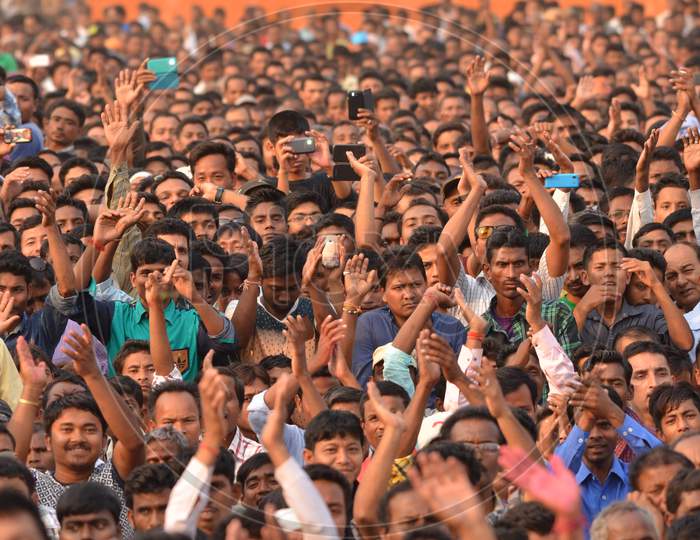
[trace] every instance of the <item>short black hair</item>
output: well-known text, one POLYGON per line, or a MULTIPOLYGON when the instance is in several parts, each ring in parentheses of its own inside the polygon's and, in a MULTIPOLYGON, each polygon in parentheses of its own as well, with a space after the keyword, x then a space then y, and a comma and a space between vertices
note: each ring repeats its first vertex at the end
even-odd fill
POLYGON ((33 97, 36 101, 40 96, 40 89, 36 82, 31 78, 25 75, 21 74, 13 74, 5 79, 5 84, 16 83, 26 84, 32 88, 33 97))
POLYGON ((128 339, 122 345, 113 360, 113 366, 114 370, 117 374, 121 374, 124 367, 124 363, 127 357, 133 354, 140 352, 150 353, 150 345, 149 341, 141 340, 128 339))
POLYGON ((41 405, 42 409, 46 411, 49 404, 48 401, 49 395, 53 387, 58 384, 65 382, 82 387, 86 393, 88 392, 87 385, 83 379, 77 375, 71 372, 59 369, 51 382, 47 384, 42 395, 41 405))
POLYGON ((659 251, 648 248, 634 248, 629 250, 628 251, 628 257, 637 259, 643 261, 649 262, 653 269, 657 269, 661 272, 662 276, 666 273, 667 263, 663 255, 659 251))
MULTIPOLYGON (((440 440, 432 442, 419 451, 423 454, 438 453, 444 459, 451 457, 456 458, 464 467, 470 482, 474 485, 478 485, 482 476, 483 468, 474 450, 462 444, 446 440, 440 440)), ((419 463, 415 464, 419 467, 419 463)))
POLYGON ((418 270, 425 280, 427 280, 424 266, 422 261, 418 255, 413 249, 404 247, 399 247, 386 250, 384 253, 384 259, 380 279, 382 287, 386 287, 389 278, 397 273, 411 269, 418 270))
POLYGON ((186 197, 173 205, 168 212, 168 217, 177 218, 182 219, 182 215, 188 213, 205 214, 210 215, 214 218, 218 229, 218 211, 216 205, 210 201, 202 197, 186 197))
POLYGON ((36 202, 30 198, 19 197, 12 200, 7 208, 7 212, 6 214, 8 219, 11 219, 12 215, 15 210, 23 208, 32 208, 39 212, 39 211, 36 207, 36 202))
POLYGON ((156 238, 149 238, 147 237, 136 243, 132 250, 130 258, 131 267, 133 272, 137 271, 139 267, 148 264, 160 264, 170 265, 175 259, 175 252, 171 245, 164 241, 156 238))
POLYGON ((235 459, 232 453, 225 448, 221 447, 215 462, 213 473, 215 475, 220 475, 225 477, 233 484, 236 482, 236 466, 235 459))
POLYGON ((583 266, 587 269, 594 254, 606 250, 615 250, 620 252, 624 258, 629 254, 623 244, 612 238, 607 237, 598 240, 593 244, 587 247, 584 252, 583 259, 583 266))
POLYGON ((269 355, 265 357, 260 361, 259 365, 267 371, 268 371, 274 368, 291 368, 291 358, 285 355, 281 354, 275 355, 269 355))
POLYGON ((643 471, 649 468, 676 464, 680 465, 684 468, 692 469, 694 464, 685 456, 665 446, 659 446, 637 456, 630 464, 628 476, 630 483, 635 490, 640 490, 640 479, 643 471))
POLYGON ((554 526, 555 516, 553 512, 537 501, 519 502, 507 509, 502 518, 503 521, 514 524, 515 526, 523 528, 529 532, 533 532, 539 535, 545 536, 551 533, 554 526))
POLYGON ((305 447, 310 450, 313 451, 318 442, 331 439, 337 436, 343 437, 347 437, 355 439, 362 445, 364 444, 364 433, 359 419, 350 412, 333 410, 324 410, 313 418, 309 423, 304 433, 305 447))
POLYGON ((309 203, 316 204, 320 209, 322 214, 327 212, 326 204, 318 193, 311 191, 297 191, 293 192, 290 192, 285 198, 287 212, 288 214, 302 204, 309 203))
POLYGON ((340 386, 335 386, 329 389, 323 397, 329 409, 333 407, 335 404, 344 403, 360 403, 363 394, 361 390, 357 388, 348 387, 338 385, 340 386))
POLYGON ((691 512, 691 513, 673 521, 667 529, 666 532, 665 540, 694 540, 700 537, 700 512, 691 512))
POLYGON ((475 222, 475 231, 480 225, 481 221, 488 216, 499 214, 507 216, 513 220, 515 227, 523 233, 526 231, 525 225, 520 215, 510 207, 501 205, 491 205, 493 206, 484 207, 479 210, 475 222))
POLYGON ((91 161, 87 159, 79 157, 73 157, 63 162, 59 170, 59 177, 61 185, 65 187, 65 180, 68 172, 73 168, 80 167, 88 170, 90 174, 97 176, 99 172, 95 164, 91 161))
POLYGON ((294 240, 284 237, 274 237, 260 250, 260 257, 262 261, 263 269, 263 278, 276 277, 296 276, 300 277, 303 267, 303 261, 299 253, 299 244, 294 240))
POLYGON ((504 366, 496 370, 496 375, 502 391, 505 396, 518 390, 521 386, 525 385, 530 393, 533 404, 536 404, 538 400, 536 385, 526 371, 518 367, 508 366, 504 366))
POLYGON ((602 153, 600 170, 603 181, 609 188, 622 185, 629 185, 634 181, 637 162, 640 154, 626 144, 622 143, 613 143, 605 146, 602 153))
POLYGON ((197 385, 179 380, 172 380, 159 385, 152 389, 149 396, 148 405, 148 409, 151 416, 153 415, 157 401, 162 394, 169 393, 187 393, 191 395, 195 401, 199 411, 200 409, 200 399, 197 385))
POLYGON ((449 441, 452 430, 458 422, 465 420, 480 420, 490 422, 495 426, 499 434, 499 444, 503 444, 505 439, 495 418, 491 415, 486 407, 468 405, 458 409, 444 421, 440 429, 439 438, 449 441))
POLYGON ((346 230, 350 237, 354 238, 355 232, 355 226, 352 219, 342 214, 334 213, 327 213, 313 226, 314 231, 318 234, 318 232, 325 228, 333 226, 341 228, 346 230))
POLYGON ((665 346, 657 342, 645 341, 640 341, 628 345, 623 352, 623 357, 629 362, 630 358, 644 353, 648 353, 661 355, 668 360, 667 355, 669 350, 665 346))
POLYGON ((254 471, 266 465, 271 465, 272 463, 269 455, 265 452, 262 452, 255 454, 243 462, 239 467, 236 478, 236 482, 242 486, 245 486, 245 483, 249 475, 254 471))
POLYGON ((251 193, 246 204, 245 213, 250 216, 258 205, 265 203, 272 203, 282 209, 283 213, 286 218, 287 212, 285 202, 285 198, 283 194, 277 190, 273 188, 262 187, 251 193))
POLYGON ((443 229, 437 226, 425 225, 413 230, 411 235, 408 240, 407 245, 417 249, 421 249, 427 246, 437 244, 443 229))
POLYGON ((677 224, 684 221, 692 221, 692 216, 690 208, 682 208, 671 213, 664 219, 663 224, 671 229, 677 224))
POLYGON ((150 493, 159 493, 166 490, 172 489, 177 481, 177 477, 170 467, 165 464, 160 463, 158 464, 145 464, 136 468, 131 472, 126 480, 124 487, 124 495, 126 507, 133 510, 133 498, 135 494, 150 493))
POLYGON ((518 230, 504 231, 500 231, 496 230, 488 239, 486 245, 486 260, 490 263, 495 252, 502 248, 509 248, 522 249, 526 252, 526 257, 529 257, 529 241, 527 236, 518 230))
POLYGON ((53 102, 46 111, 45 114, 46 119, 48 120, 53 112, 58 108, 67 108, 77 116, 79 128, 84 125, 86 117, 85 110, 82 105, 72 100, 66 99, 60 99, 53 102))
POLYGON ((187 238, 188 243, 188 247, 195 237, 194 233, 190 225, 186 222, 179 218, 171 217, 166 217, 151 224, 143 234, 143 238, 157 238, 158 235, 178 235, 187 238))
POLYGON ((144 403, 144 397, 142 388, 133 378, 123 375, 118 375, 109 379, 109 382, 117 394, 123 397, 130 396, 134 398, 140 408, 142 408, 144 403))
POLYGON ((685 177, 677 173, 669 173, 664 175, 651 187, 651 191, 655 205, 659 194, 664 188, 675 188, 682 189, 687 191, 689 188, 689 184, 685 177))
POLYGON ((685 381, 680 381, 674 384, 665 384, 654 388, 649 398, 649 410, 652 416, 657 431, 661 432, 663 419, 666 414, 677 408, 685 401, 691 401, 697 410, 700 412, 700 395, 692 385, 685 381))
POLYGON ((682 494, 691 491, 700 491, 700 469, 695 469, 691 466, 685 468, 677 473, 669 483, 667 487, 666 498, 666 503, 667 509, 670 514, 675 514, 679 508, 682 498, 682 494))
POLYGON ((0 478, 9 479, 19 478, 27 487, 28 491, 30 494, 34 493, 36 481, 33 475, 27 466, 13 457, 2 455, 0 458, 0 478))
POLYGON ((87 221, 89 216, 88 215, 88 210, 87 206, 83 201, 65 196, 63 195, 56 198, 55 205, 56 210, 62 207, 69 206, 78 209, 82 214, 84 220, 87 221))
POLYGON ((12 162, 9 169, 3 174, 6 174, 21 167, 33 168, 42 170, 50 180, 53 175, 53 170, 50 164, 43 159, 37 156, 30 156, 17 159, 12 162))
POLYGON ((632 373, 632 368, 628 361, 620 354, 614 350, 601 349, 597 349, 591 353, 590 356, 584 363, 582 371, 588 373, 592 371, 596 365, 603 364, 605 365, 616 364, 621 366, 623 370, 626 383, 629 387, 631 381, 632 373))
POLYGON ((106 486, 96 482, 89 481, 84 483, 75 484, 67 488, 60 497, 56 505, 56 515, 62 526, 64 518, 76 515, 94 514, 106 510, 111 514, 117 527, 121 525, 119 520, 121 509, 121 504, 119 500, 112 490, 106 486))
MULTIPOLYGON (((392 381, 386 380, 382 380, 375 383, 380 396, 389 396, 396 397, 402 400, 404 408, 408 407, 411 398, 407 391, 400 385, 392 381)), ((363 421, 365 416, 364 410, 365 405, 369 400, 369 394, 365 391, 362 395, 359 403, 360 405, 360 410, 363 421)))
POLYGON ((281 138, 291 135, 305 134, 310 128, 308 120, 299 112, 292 110, 283 110, 273 115, 270 119, 266 130, 270 141, 274 144, 281 138))
POLYGON ((37 505, 32 501, 14 489, 0 489, 0 515, 16 517, 22 513, 28 514, 38 529, 43 540, 50 540, 37 505))
POLYGON ((222 155, 226 160, 227 170, 232 173, 235 171, 236 163, 236 158, 235 151, 231 145, 226 143, 210 141, 206 141, 202 142, 199 142, 191 151, 189 155, 189 163, 194 177, 195 173, 195 167, 197 162, 204 157, 211 155, 222 155))
POLYGON ((80 392, 72 394, 64 395, 52 402, 46 409, 43 417, 45 433, 50 435, 52 426, 66 409, 75 409, 87 412, 96 417, 101 425, 104 434, 107 429, 107 424, 95 400, 87 392, 80 392))
POLYGON ((346 509, 347 513, 346 518, 349 523, 350 520, 353 501, 353 492, 352 487, 344 475, 336 469, 324 464, 309 464, 304 467, 306 473, 312 481, 323 480, 335 484, 340 488, 343 494, 346 509))

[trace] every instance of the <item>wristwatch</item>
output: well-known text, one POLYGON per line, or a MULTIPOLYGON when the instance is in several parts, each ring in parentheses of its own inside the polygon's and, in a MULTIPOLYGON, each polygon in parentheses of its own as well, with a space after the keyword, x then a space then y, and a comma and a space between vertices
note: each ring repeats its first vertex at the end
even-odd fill
POLYGON ((215 194, 214 201, 216 203, 221 203, 224 192, 225 191, 223 187, 218 187, 215 194))

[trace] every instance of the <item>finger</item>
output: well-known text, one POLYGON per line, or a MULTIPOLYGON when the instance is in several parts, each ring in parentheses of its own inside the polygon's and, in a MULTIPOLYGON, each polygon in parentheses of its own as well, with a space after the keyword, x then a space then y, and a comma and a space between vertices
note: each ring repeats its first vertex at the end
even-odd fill
POLYGON ((210 349, 205 356, 203 360, 203 367, 205 371, 212 369, 213 367, 214 350, 210 349))

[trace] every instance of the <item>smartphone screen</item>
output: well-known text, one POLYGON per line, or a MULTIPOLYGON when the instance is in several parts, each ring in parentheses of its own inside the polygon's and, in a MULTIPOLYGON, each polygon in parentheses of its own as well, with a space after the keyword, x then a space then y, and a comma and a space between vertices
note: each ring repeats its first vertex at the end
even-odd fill
POLYGON ((157 79, 150 84, 150 89, 176 89, 179 85, 179 76, 177 72, 177 62, 175 57, 167 57, 165 58, 157 58, 149 60, 147 64, 147 68, 155 73, 157 79))

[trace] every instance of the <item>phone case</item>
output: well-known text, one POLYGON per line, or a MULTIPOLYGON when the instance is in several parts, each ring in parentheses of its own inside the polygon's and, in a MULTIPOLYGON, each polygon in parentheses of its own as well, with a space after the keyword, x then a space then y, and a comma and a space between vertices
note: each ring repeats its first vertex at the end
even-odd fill
POLYGON ((300 137, 302 138, 297 138, 290 141, 289 144, 295 154, 305 154, 312 153, 316 150, 315 141, 312 137, 300 137))
POLYGON ((172 57, 160 58, 150 60, 147 64, 147 68, 156 74, 156 80, 151 83, 150 88, 153 89, 176 89, 179 85, 179 76, 177 72, 177 63, 176 58, 172 57))
POLYGON ((355 181, 361 179, 359 177, 348 163, 336 163, 333 167, 333 180, 344 181, 355 181))
POLYGON ((348 151, 352 152, 354 156, 358 159, 366 154, 366 148, 364 145, 356 144, 349 145, 334 145, 332 153, 333 161, 336 163, 347 163, 348 159, 346 153, 348 151))
POLYGON ((545 187, 549 189, 560 188, 564 189, 567 188, 575 188, 579 187, 580 181, 580 177, 576 174, 557 174, 552 176, 545 179, 545 187))
POLYGON ((364 108, 364 94, 360 91, 350 91, 348 94, 348 118, 351 120, 358 120, 358 111, 360 108, 364 108))

